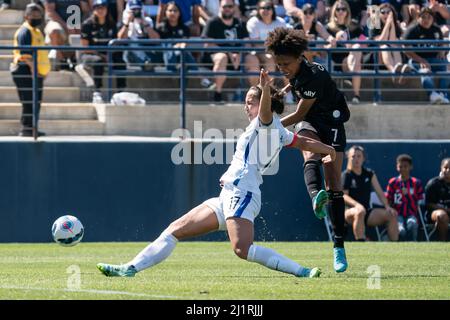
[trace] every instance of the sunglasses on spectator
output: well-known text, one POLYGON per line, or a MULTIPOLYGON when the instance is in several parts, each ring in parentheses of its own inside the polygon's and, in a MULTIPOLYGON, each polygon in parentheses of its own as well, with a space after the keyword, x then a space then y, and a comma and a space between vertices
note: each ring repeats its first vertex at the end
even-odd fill
POLYGON ((303 14, 308 15, 314 15, 315 11, 314 13, 314 10, 308 10, 303 12, 305 13, 303 14))
POLYGON ((380 13, 384 15, 384 14, 388 14, 392 11, 388 10, 380 10, 380 13))
POLYGON ((230 9, 234 7, 234 5, 223 5, 222 8, 225 9, 230 9))
POLYGON ((338 13, 339 11, 346 12, 347 10, 347 8, 343 7, 337 7, 336 10, 338 13))
POLYGON ((274 8, 271 6, 263 6, 265 7, 260 7, 257 9, 262 10, 271 10, 274 8))

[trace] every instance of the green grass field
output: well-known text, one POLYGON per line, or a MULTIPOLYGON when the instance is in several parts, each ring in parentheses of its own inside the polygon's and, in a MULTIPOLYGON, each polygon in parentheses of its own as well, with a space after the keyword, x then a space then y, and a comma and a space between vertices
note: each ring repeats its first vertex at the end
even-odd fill
POLYGON ((96 268, 96 262, 125 263, 144 247, 146 243, 81 243, 75 247, 67 248, 52 244, 0 244, 0 299, 231 299, 446 299, 450 299, 450 243, 347 243, 347 256, 351 267, 343 274, 335 274, 332 268, 332 243, 267 242, 263 245, 272 248, 306 266, 320 266, 324 274, 318 279, 303 279, 270 270, 259 265, 241 260, 234 255, 228 242, 182 242, 165 262, 138 274, 133 278, 106 278, 96 268), (380 289, 368 289, 368 268, 372 265, 380 266, 380 289), (72 272, 79 268, 81 272, 79 277, 72 272), (76 286, 68 290, 68 283, 76 286))

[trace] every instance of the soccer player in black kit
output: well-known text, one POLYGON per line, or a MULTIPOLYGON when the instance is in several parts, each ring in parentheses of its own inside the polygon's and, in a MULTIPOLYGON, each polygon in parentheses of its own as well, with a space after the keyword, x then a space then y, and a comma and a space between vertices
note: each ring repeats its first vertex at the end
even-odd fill
POLYGON ((332 224, 334 236, 334 271, 343 273, 348 267, 344 246, 345 207, 342 190, 341 175, 346 139, 344 124, 351 116, 343 93, 338 90, 335 83, 322 65, 315 63, 310 63, 303 55, 308 47, 308 41, 303 31, 285 28, 277 28, 269 33, 265 43, 267 52, 272 54, 279 69, 290 82, 290 90, 298 103, 296 111, 282 119, 282 124, 286 127, 297 123, 296 130, 299 135, 316 139, 333 146, 336 151, 336 161, 330 164, 324 164, 325 183, 327 192, 322 189, 322 177, 320 169, 322 155, 303 151, 304 163, 304 177, 307 189, 312 201, 315 214, 319 219, 326 216, 326 204, 328 204, 328 211, 332 224))

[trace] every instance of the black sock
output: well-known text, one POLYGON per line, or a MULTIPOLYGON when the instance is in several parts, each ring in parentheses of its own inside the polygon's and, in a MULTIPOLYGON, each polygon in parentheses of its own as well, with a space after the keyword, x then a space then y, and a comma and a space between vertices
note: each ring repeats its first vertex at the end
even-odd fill
POLYGON ((363 238, 359 239, 356 239, 356 241, 360 242, 364 242, 367 241, 363 238))
POLYGON ((337 191, 328 191, 329 197, 328 211, 330 219, 331 220, 334 233, 334 247, 339 247, 343 248, 344 246, 345 219, 345 205, 343 197, 343 192, 341 191, 335 192, 337 191))
POLYGON ((320 169, 321 162, 318 160, 309 160, 304 163, 304 176, 306 187, 311 199, 313 199, 316 195, 322 188, 322 175, 320 169))

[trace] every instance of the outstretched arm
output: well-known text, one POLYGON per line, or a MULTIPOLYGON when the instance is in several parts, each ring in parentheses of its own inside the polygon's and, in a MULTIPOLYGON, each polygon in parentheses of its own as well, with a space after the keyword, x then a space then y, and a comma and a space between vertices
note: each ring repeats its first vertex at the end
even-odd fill
POLYGON ((262 124, 271 124, 273 119, 273 114, 271 108, 270 85, 273 80, 269 77, 268 72, 261 68, 260 75, 260 85, 262 88, 262 95, 260 100, 259 111, 258 116, 262 124))
POLYGON ((288 115, 284 117, 281 121, 284 127, 285 127, 301 122, 309 111, 316 99, 301 99, 297 106, 297 108, 295 112, 288 115))

